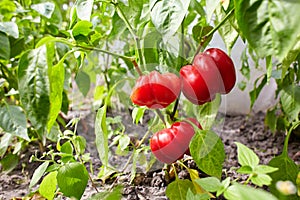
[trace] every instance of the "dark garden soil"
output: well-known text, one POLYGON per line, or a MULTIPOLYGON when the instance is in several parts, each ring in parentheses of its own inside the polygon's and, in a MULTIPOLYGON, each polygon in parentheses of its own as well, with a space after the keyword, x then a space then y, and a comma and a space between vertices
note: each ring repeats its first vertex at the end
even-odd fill
MULTIPOLYGON (((279 154, 282 150, 284 138, 284 133, 273 134, 264 127, 264 113, 257 113, 250 116, 239 115, 235 116, 224 116, 220 114, 220 118, 225 120, 222 128, 215 128, 215 130, 220 136, 224 144, 227 157, 224 164, 224 177, 228 176, 234 179, 238 178, 242 182, 245 178, 235 173, 234 168, 238 167, 235 142, 237 141, 244 144, 255 151, 258 155, 262 164, 267 164, 272 157, 279 154)), ((96 148, 94 144, 94 115, 88 112, 79 123, 78 129, 78 133, 85 137, 88 144, 87 151, 91 153, 94 171, 93 177, 97 186, 100 191, 109 186, 115 181, 123 184, 125 187, 123 191, 123 200, 145 199, 158 200, 168 199, 165 195, 165 189, 169 181, 165 176, 162 170, 163 165, 159 162, 155 163, 150 172, 144 173, 142 168, 137 169, 138 174, 132 184, 129 184, 130 174, 128 173, 118 178, 118 180, 113 179, 108 181, 104 186, 97 178, 97 170, 101 165, 96 148)), ((20 163, 15 170, 7 174, 0 174, 0 199, 11 199, 15 197, 23 197, 29 194, 28 186, 32 175, 39 164, 35 162, 31 163, 28 162, 31 154, 38 150, 37 146, 31 145, 29 149, 22 155, 20 163)), ((125 113, 121 114, 128 134, 132 137, 141 138, 146 129, 142 126, 133 125, 129 113, 125 113)), ((289 154, 299 165, 300 161, 299 150, 300 152, 300 139, 292 136, 289 146, 289 154)), ((117 165, 121 170, 128 158, 112 156, 110 160, 112 165, 117 165)), ((90 182, 82 199, 86 199, 96 193, 90 182)), ((186 170, 181 169, 178 174, 180 178, 188 178, 189 176, 186 170)), ((195 163, 191 160, 186 163, 190 168, 196 168, 195 163)), ((199 171, 200 177, 205 175, 199 171)))

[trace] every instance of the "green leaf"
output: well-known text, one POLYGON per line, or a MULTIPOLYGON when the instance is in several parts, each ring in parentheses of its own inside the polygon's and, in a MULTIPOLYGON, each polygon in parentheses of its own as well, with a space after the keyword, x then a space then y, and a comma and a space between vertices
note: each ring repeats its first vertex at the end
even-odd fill
POLYGON ((50 86, 48 74, 48 64, 46 58, 46 46, 42 46, 36 49, 28 51, 22 55, 19 64, 18 74, 19 82, 19 90, 21 102, 23 106, 27 116, 32 124, 38 131, 39 137, 44 140, 45 132, 47 126, 50 107, 50 86))
POLYGON ((6 155, 7 150, 11 143, 13 139, 13 135, 12 135, 8 133, 4 133, 1 137, 0 148, 0 157, 4 157, 5 153, 6 155))
POLYGON ((92 30, 93 24, 91 22, 87 21, 80 21, 76 23, 72 30, 72 33, 74 37, 79 35, 88 36, 92 30))
POLYGON ((8 35, 13 37, 17 39, 18 37, 19 39, 19 34, 18 25, 14 22, 0 22, 0 31, 1 31, 7 34, 8 35))
POLYGON ((249 186, 237 184, 236 184, 229 186, 227 190, 224 193, 225 198, 229 200, 239 200, 237 199, 246 200, 278 200, 276 197, 266 191, 261 189, 257 189, 249 186))
POLYGON ((246 146, 238 142, 235 142, 236 146, 237 144, 237 149, 238 161, 241 166, 250 166, 252 169, 256 167, 259 163, 259 159, 257 155, 250 149, 246 146))
POLYGON ((104 166, 108 166, 108 150, 109 152, 108 145, 108 134, 106 122, 106 106, 104 106, 99 109, 98 109, 95 122, 95 130, 96 140, 95 138, 96 145, 100 159, 102 163, 104 166))
POLYGON ((200 106, 196 106, 198 111, 197 115, 195 116, 201 116, 199 120, 199 122, 204 130, 210 130, 213 125, 214 125, 216 121, 216 117, 219 111, 219 108, 221 104, 221 96, 220 94, 216 94, 216 96, 214 100, 203 105, 199 107, 200 106))
POLYGON ((12 172, 11 171, 18 165, 19 161, 19 156, 15 154, 10 153, 8 154, 3 158, 1 158, 0 163, 2 167, 2 171, 6 173, 12 172))
POLYGON ((221 182, 222 187, 220 187, 216 194, 217 197, 224 193, 226 191, 230 184, 230 177, 228 177, 221 182))
POLYGON ((10 59, 10 51, 11 51, 10 47, 10 43, 7 35, 0 31, 0 46, 1 44, 0 53, 0 61, 1 59, 8 60, 10 59))
POLYGON ((90 20, 91 16, 94 2, 94 0, 76 0, 75 4, 76 8, 77 17, 81 20, 91 21, 90 20))
POLYGON ((81 93, 85 96, 87 95, 90 89, 90 78, 87 73, 86 73, 83 71, 79 71, 76 76, 75 80, 78 86, 81 93))
POLYGON ((119 146, 122 151, 123 151, 127 148, 130 143, 130 137, 127 135, 121 135, 121 137, 119 139, 119 146))
POLYGON ((252 176, 251 178, 251 182, 256 185, 260 187, 263 187, 261 186, 265 185, 267 186, 271 184, 272 179, 269 175, 263 174, 257 174, 256 176, 252 176))
POLYGON ((297 41, 297 37, 300 33, 300 28, 298 19, 300 18, 300 1, 293 1, 277 0, 267 1, 255 0, 251 1, 235 0, 235 14, 238 24, 243 36, 247 39, 249 43, 254 49, 260 57, 272 56, 274 55, 281 61, 293 47, 297 41))
POLYGON ((84 154, 86 146, 86 139, 84 137, 80 136, 76 136, 76 138, 74 140, 74 144, 76 149, 80 155, 84 154))
POLYGON ((52 17, 52 14, 55 9, 55 4, 51 2, 45 2, 43 3, 35 4, 31 5, 31 9, 35 10, 36 11, 43 16, 49 19, 52 17))
MULTIPOLYGON (((239 34, 232 24, 232 23, 236 23, 234 20, 234 15, 232 15, 218 30, 224 42, 229 53, 230 55, 231 50, 236 42, 239 36, 239 34)), ((216 10, 216 17, 215 24, 218 24, 225 18, 226 14, 224 10, 223 10, 221 6, 219 6, 216 10)))
POLYGON ((52 200, 54 198, 57 186, 57 178, 56 180, 57 175, 57 171, 52 171, 54 172, 50 172, 47 176, 45 176, 39 187, 39 193, 48 200, 52 200))
POLYGON ((238 173, 245 174, 250 174, 254 173, 253 169, 251 169, 253 168, 247 165, 243 166, 241 166, 237 171, 238 173))
POLYGON ((214 132, 212 131, 202 130, 198 130, 197 132, 192 139, 190 143, 190 151, 192 156, 196 163, 199 168, 200 169, 206 173, 211 176, 214 176, 220 179, 221 177, 222 171, 222 167, 225 157, 225 153, 223 144, 221 140, 218 135, 214 132))
POLYGON ((277 127, 277 123, 276 108, 275 108, 268 110, 265 116, 265 123, 270 129, 274 134, 275 132, 277 127))
POLYGON ((207 200, 211 199, 211 197, 208 193, 200 194, 196 193, 198 194, 194 194, 191 190, 192 189, 188 189, 186 197, 187 200, 207 200))
POLYGON ((186 180, 177 179, 176 180, 170 183, 167 187, 166 191, 166 195, 169 199, 174 200, 186 200, 186 197, 188 190, 193 188, 193 184, 190 180, 184 179, 186 180))
MULTIPOLYGON (((290 180, 291 182, 295 183, 296 179, 297 179, 297 175, 299 171, 299 168, 292 159, 288 157, 287 153, 282 153, 281 155, 277 156, 270 161, 268 165, 274 167, 278 168, 278 170, 270 174, 271 179, 272 177, 272 182, 270 186, 270 190, 274 195, 279 196, 280 194, 278 190, 276 188, 276 183, 281 180, 282 181, 290 180)), ((288 200, 295 200, 300 199, 295 195, 290 195, 288 200)))
POLYGON ((118 2, 117 9, 118 10, 116 10, 120 18, 124 20, 122 21, 128 20, 128 21, 130 25, 133 29, 142 30, 143 30, 144 25, 149 21, 149 1, 147 0, 128 0, 128 5, 123 4, 125 3, 118 2), (125 15, 126 19, 122 16, 125 15))
POLYGON ((216 1, 206 0, 206 21, 208 21, 208 23, 211 19, 215 10, 216 10, 219 5, 220 8, 220 1, 216 1))
POLYGON ((52 127, 50 131, 49 131, 47 135, 47 139, 53 142, 57 142, 60 135, 62 135, 61 128, 60 130, 60 125, 56 122, 55 122, 52 127))
POLYGON ((13 58, 18 56, 22 53, 24 52, 27 47, 25 45, 25 38, 23 37, 21 38, 16 39, 14 38, 10 38, 10 58, 13 58))
POLYGON ((46 161, 40 165, 34 172, 29 185, 29 189, 30 189, 39 182, 39 181, 46 171, 49 165, 49 161, 46 161))
POLYGON ((278 168, 269 166, 267 165, 259 165, 255 167, 253 171, 257 173, 262 173, 266 174, 268 173, 272 173, 278 170, 278 168))
POLYGON ((293 48, 292 48, 283 60, 282 63, 282 77, 284 77, 286 73, 288 70, 288 69, 291 65, 296 59, 297 57, 300 53, 300 34, 297 39, 297 41, 293 48))
POLYGON ((282 105, 282 108, 285 114, 286 114, 290 121, 291 122, 294 120, 299 120, 300 106, 300 86, 295 85, 291 85, 282 89, 281 92, 280 101, 282 105))
POLYGON ((254 87, 252 91, 249 92, 250 98, 250 106, 251 110, 260 93, 263 88, 267 83, 267 76, 265 75, 258 86, 257 85, 257 84, 260 79, 261 78, 256 79, 254 83, 254 87))
POLYGON ((195 180, 196 183, 200 185, 203 189, 209 192, 215 192, 219 190, 222 186, 222 183, 221 185, 220 180, 215 177, 205 177, 207 178, 203 178, 195 180))
POLYGON ((134 107, 132 111, 132 118, 134 123, 137 124, 140 122, 142 123, 142 118, 143 120, 144 113, 147 108, 143 107, 134 107))
POLYGON ((64 143, 61 147, 60 151, 63 153, 69 154, 73 155, 73 147, 70 141, 68 141, 64 143))
POLYGON ((150 11, 151 19, 152 21, 157 30, 165 37, 163 38, 167 38, 175 34, 179 28, 188 10, 189 4, 190 4, 190 0, 152 0, 150 1, 150 5, 151 13, 150 11))
POLYGON ((27 122, 25 114, 19 106, 9 105, 5 104, 4 106, 0 107, 0 117, 1 115, 0 122, 0 127, 6 132, 24 139, 30 142, 30 138, 28 137, 27 128, 27 122))
POLYGON ((64 64, 63 64, 66 57, 64 56, 56 65, 52 67, 49 74, 50 88, 50 102, 51 102, 50 106, 49 119, 47 125, 47 129, 49 133, 51 129, 56 120, 59 113, 61 109, 62 105, 63 93, 64 87, 65 71, 64 64))
POLYGON ((88 182, 88 176, 89 178, 88 172, 83 164, 82 164, 75 162, 71 162, 73 163, 68 163, 61 167, 58 171, 57 176, 57 180, 58 186, 60 190, 65 196, 70 197, 74 197, 78 199, 80 199, 84 192, 88 182))
POLYGON ((94 195, 90 198, 87 200, 101 200, 99 199, 104 200, 120 200, 122 197, 123 186, 119 185, 115 186, 111 191, 105 191, 98 193, 94 195))
MULTIPOLYGON (((203 42, 203 40, 202 42, 204 36, 208 34, 213 28, 214 27, 207 25, 209 26, 202 26, 199 24, 198 24, 194 26, 192 30, 192 35, 195 41, 197 41, 199 44, 203 42)), ((209 36, 211 37, 206 37, 205 41, 202 46, 204 48, 208 45, 211 40, 213 35, 209 36)))

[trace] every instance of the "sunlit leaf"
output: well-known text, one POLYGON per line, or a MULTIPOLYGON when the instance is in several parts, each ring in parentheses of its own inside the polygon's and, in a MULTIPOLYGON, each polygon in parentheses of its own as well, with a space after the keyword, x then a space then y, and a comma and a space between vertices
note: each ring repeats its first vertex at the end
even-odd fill
POLYGON ((298 12, 300 8, 300 2, 293 0, 288 1, 282 0, 263 1, 259 0, 247 1, 239 0, 235 0, 235 14, 238 24, 243 36, 244 36, 260 57, 275 56, 280 60, 287 56, 288 52, 293 48, 297 40, 297 37, 300 33, 300 28, 298 19, 300 18, 300 12, 298 12))
POLYGON ((198 130, 197 132, 192 139, 190 143, 190 150, 191 154, 197 165, 200 169, 206 173, 211 176, 214 176, 220 179, 221 177, 222 171, 222 167, 225 157, 225 153, 223 144, 221 140, 218 135, 214 132, 212 131, 202 130, 198 130))
POLYGON ((188 10, 189 4, 190 4, 190 0, 151 0, 150 3, 151 15, 151 19, 157 30, 166 38, 170 37, 171 36, 177 31, 181 24, 188 10))
POLYGON ((74 197, 78 199, 80 199, 84 192, 88 182, 88 172, 83 164, 75 162, 71 162, 73 163, 68 163, 62 166, 58 171, 57 176, 57 180, 58 186, 60 190, 65 196, 70 197, 74 197))
POLYGON ((1 115, 0 122, 0 127, 6 132, 24 139, 28 141, 30 140, 28 136, 27 129, 27 122, 25 114, 19 106, 9 105, 5 105, 1 107, 0 108, 0 117, 1 115))
POLYGON ((186 179, 185 180, 177 179, 176 180, 170 183, 167 187, 166 191, 166 195, 169 199, 174 200, 186 200, 186 197, 188 190, 193 188, 193 185, 191 181, 186 179))
POLYGON ((39 187, 39 193, 48 200, 52 200, 54 198, 57 187, 57 181, 56 177, 57 175, 57 171, 52 171, 54 172, 50 172, 47 176, 45 176, 39 187))

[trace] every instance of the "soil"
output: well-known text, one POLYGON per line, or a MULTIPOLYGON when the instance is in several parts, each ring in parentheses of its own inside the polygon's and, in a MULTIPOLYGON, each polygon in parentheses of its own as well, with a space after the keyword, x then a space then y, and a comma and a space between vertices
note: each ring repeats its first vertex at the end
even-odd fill
MULTIPOLYGON (((272 134, 264 125, 264 113, 257 113, 250 116, 241 115, 231 116, 219 114, 219 118, 224 120, 222 127, 214 127, 214 131, 219 134, 223 142, 227 157, 224 164, 224 175, 231 177, 233 179, 238 178, 241 182, 246 178, 235 173, 234 168, 238 167, 235 141, 239 142, 244 144, 255 151, 259 157, 262 164, 267 164, 271 158, 281 153, 285 134, 281 133, 272 134)), ((85 114, 80 113, 82 118, 78 126, 78 133, 86 138, 88 146, 87 150, 91 155, 93 166, 95 172, 91 175, 95 180, 97 187, 100 191, 109 186, 115 181, 124 185, 122 199, 127 200, 143 200, 150 199, 161 200, 168 199, 165 195, 166 186, 172 179, 167 179, 163 170, 163 164, 158 162, 154 164, 150 171, 145 173, 143 167, 138 168, 137 175, 133 182, 129 183, 130 177, 130 173, 126 173, 118 178, 109 180, 103 185, 97 177, 97 170, 101 165, 96 148, 94 143, 95 139, 94 134, 94 114, 87 111, 85 114)), ((28 186, 34 170, 38 167, 39 163, 34 162, 28 163, 31 154, 38 150, 38 146, 32 145, 22 154, 20 163, 10 174, 0 173, 0 199, 5 199, 22 198, 29 194, 28 186)), ((121 113, 123 122, 126 126, 127 133, 132 137, 140 138, 147 128, 132 124, 132 120, 128 112, 121 113)), ((289 156, 294 159, 300 165, 300 158, 299 154, 300 148, 300 139, 295 137, 290 139, 289 148, 289 156)), ((110 162, 113 166, 118 166, 121 170, 128 157, 120 157, 112 156, 110 162)), ((96 193, 90 182, 82 198, 87 199, 96 193)), ((181 169, 178 174, 180 178, 188 178, 188 174, 186 170, 181 169)), ((185 163, 190 167, 196 169, 196 165, 191 159, 185 163)), ((79 113, 73 112, 70 117, 78 116, 79 113)), ((205 175, 199 171, 200 177, 205 175)))

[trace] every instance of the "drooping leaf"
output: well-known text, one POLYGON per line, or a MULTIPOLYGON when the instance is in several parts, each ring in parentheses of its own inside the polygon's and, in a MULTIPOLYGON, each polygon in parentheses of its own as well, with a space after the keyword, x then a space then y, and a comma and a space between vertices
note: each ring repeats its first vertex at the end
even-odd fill
POLYGON ((30 189, 39 182, 39 181, 42 177, 46 171, 49 165, 49 161, 45 161, 47 162, 42 163, 34 172, 29 185, 29 189, 30 189))
POLYGON ((294 85, 290 85, 290 86, 283 88, 281 92, 280 101, 282 105, 282 108, 284 112, 292 123, 293 120, 299 120, 300 106, 300 86, 294 85))
POLYGON ((250 166, 251 168, 255 168, 258 164, 259 166, 259 159, 257 155, 250 149, 246 146, 238 142, 235 142, 236 146, 237 144, 237 149, 238 161, 241 166, 250 166))
POLYGON ((300 53, 300 34, 297 39, 297 41, 293 48, 292 48, 283 60, 282 63, 282 77, 284 77, 287 71, 291 64, 295 61, 297 57, 300 53))
POLYGON ((0 163, 2 167, 2 171, 5 173, 9 173, 10 172, 18 165, 19 161, 19 156, 15 154, 11 153, 8 154, 4 156, 6 157, 2 158, 1 157, 0 163))
POLYGON ((28 141, 30 140, 28 136, 27 129, 27 122, 25 114, 19 106, 9 105, 5 105, 1 107, 0 108, 0 117, 1 115, 0 122, 0 127, 6 132, 24 139, 28 141))
POLYGON ((90 78, 87 73, 83 72, 85 71, 80 70, 77 74, 75 80, 79 89, 81 93, 85 96, 87 95, 90 89, 90 78))
POLYGON ((76 0, 75 5, 74 5, 76 8, 77 17, 82 20, 90 21, 91 16, 94 2, 94 0, 76 0))
POLYGON ((235 14, 238 24, 243 36, 247 39, 249 43, 257 53, 259 57, 273 56, 274 55, 281 61, 293 47, 297 41, 297 37, 300 33, 300 28, 298 19, 300 18, 300 12, 297 11, 300 9, 300 2, 292 0, 288 1, 282 0, 275 0, 267 1, 255 0, 251 1, 235 0, 235 14))
POLYGON ((265 123, 270 129, 273 133, 275 133, 277 125, 277 118, 275 110, 276 112, 276 108, 274 108, 269 110, 268 110, 265 117, 265 123))
POLYGON ((206 173, 211 176, 214 176, 220 179, 221 177, 222 171, 222 167, 225 157, 225 153, 223 144, 221 140, 218 135, 214 132, 209 130, 198 130, 197 132, 192 139, 190 143, 190 150, 191 154, 197 165, 200 169, 206 173))
POLYGON ((8 60, 9 60, 10 56, 10 50, 11 52, 9 40, 7 35, 0 31, 0 46, 1 44, 0 53, 0 61, 1 59, 8 60))
MULTIPOLYGON (((227 50, 229 53, 230 55, 231 50, 236 42, 239 36, 239 34, 235 28, 232 24, 232 23, 236 23, 234 20, 234 15, 232 15, 228 20, 224 22, 224 23, 218 30, 226 46, 227 50)), ((219 6, 216 10, 216 17, 215 24, 218 24, 225 18, 226 14, 224 10, 223 10, 221 6, 219 6)))
POLYGON ((220 181, 220 180, 215 177, 207 177, 205 178, 197 179, 195 182, 201 186, 201 187, 207 191, 211 192, 215 192, 219 190, 222 186, 221 182, 220 181))
POLYGON ((46 46, 42 46, 36 49, 28 51, 22 55, 19 64, 18 74, 19 82, 19 90, 21 102, 23 106, 27 116, 32 124, 39 132, 38 132, 40 139, 44 139, 46 127, 47 127, 49 113, 50 107, 50 86, 48 74, 48 64, 46 58, 46 46))
POLYGON ((261 81, 257 87, 257 85, 260 79, 255 80, 254 85, 254 86, 253 90, 249 92, 250 98, 250 108, 252 108, 260 93, 264 86, 266 85, 267 81, 267 76, 265 75, 261 81))
POLYGON ((191 181, 186 179, 185 180, 177 179, 176 180, 170 183, 167 187, 166 191, 166 195, 169 199, 174 200, 186 200, 186 197, 188 190, 193 188, 193 185, 191 181))
POLYGON ((44 178, 39 187, 39 193, 48 200, 52 200, 54 198, 57 187, 57 178, 56 180, 57 175, 57 171, 52 171, 54 172, 51 172, 47 175, 44 178))
POLYGON ((76 162, 70 162, 72 163, 67 163, 58 170, 57 176, 57 180, 58 186, 60 190, 65 196, 70 197, 74 197, 78 199, 80 199, 84 192, 88 182, 88 172, 83 164, 76 162))
POLYGON ((82 154, 80 155, 84 154, 86 146, 86 139, 82 136, 76 136, 75 140, 74 138, 74 143, 75 147, 79 154, 82 154))
POLYGON ((18 37, 19 39, 19 34, 18 25, 14 22, 0 22, 0 31, 1 31, 7 34, 8 35, 13 37, 17 39, 18 37))
POLYGON ((55 8, 55 4, 51 2, 42 2, 44 3, 35 4, 31 5, 31 8, 36 11, 43 16, 49 19, 50 19, 55 8))
POLYGON ((47 129, 49 133, 60 111, 62 106, 63 92, 64 88, 65 74, 64 64, 65 57, 59 61, 56 65, 51 68, 50 77, 49 75, 50 87, 50 103, 51 101, 50 108, 49 119, 47 125, 47 129))
POLYGON ((151 13, 150 11, 152 21, 157 30, 166 38, 167 38, 173 35, 179 28, 188 10, 189 4, 190 4, 190 0, 152 0, 150 1, 150 5, 151 13))
POLYGON ((108 166, 108 134, 106 122, 106 106, 102 106, 104 107, 99 108, 97 112, 95 123, 95 130, 96 140, 95 138, 96 145, 100 159, 102 163, 104 166, 108 166))
POLYGON ((4 157, 5 154, 13 139, 13 135, 9 134, 10 133, 5 133, 5 134, 1 136, 0 147, 0 157, 4 157))
POLYGON ((134 29, 138 31, 141 30, 142 32, 144 25, 145 27, 146 22, 148 22, 150 17, 149 16, 149 1, 145 0, 127 0, 128 4, 127 5, 124 3, 119 2, 116 10, 119 16, 122 20, 125 20, 123 16, 124 14, 130 25, 133 29, 134 29))
POLYGON ((220 3, 222 2, 218 1, 214 1, 206 0, 206 20, 209 22, 211 19, 215 10, 216 10, 219 5, 220 8, 220 3))
POLYGON ((225 198, 229 200, 235 200, 239 199, 246 200, 256 200, 260 199, 269 200, 278 200, 276 197, 264 190, 252 187, 245 185, 235 184, 230 186, 229 186, 227 190, 224 193, 225 198))

